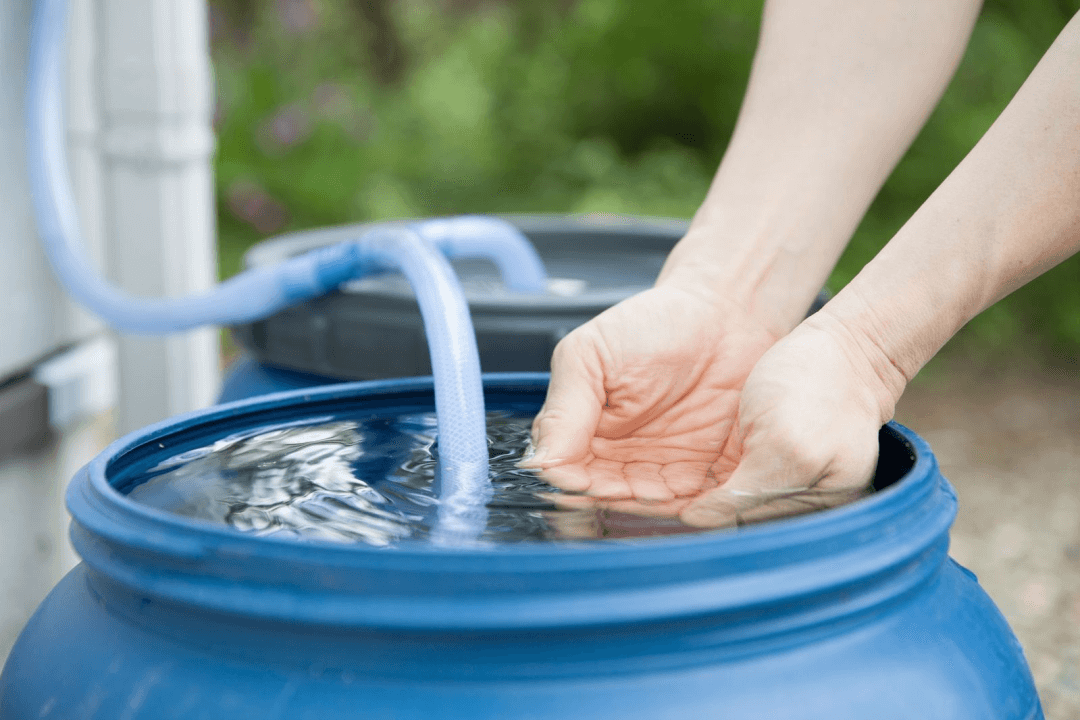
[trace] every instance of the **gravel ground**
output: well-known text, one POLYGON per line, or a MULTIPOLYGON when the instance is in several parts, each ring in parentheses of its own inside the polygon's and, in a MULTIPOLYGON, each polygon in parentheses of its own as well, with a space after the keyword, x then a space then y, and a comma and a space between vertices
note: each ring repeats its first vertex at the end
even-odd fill
POLYGON ((952 533, 951 555, 973 571, 1011 624, 1028 656, 1048 720, 1075 720, 1080 717, 1080 372, 1075 365, 1057 372, 1016 368, 964 374, 962 367, 932 374, 929 379, 914 383, 897 408, 897 420, 911 427, 930 443, 946 476, 957 488, 960 511, 952 533))

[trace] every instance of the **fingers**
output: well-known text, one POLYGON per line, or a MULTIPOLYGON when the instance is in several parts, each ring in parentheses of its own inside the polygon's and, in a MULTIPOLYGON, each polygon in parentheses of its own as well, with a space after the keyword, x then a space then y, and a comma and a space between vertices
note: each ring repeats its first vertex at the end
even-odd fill
POLYGON ((552 503, 557 511, 581 512, 586 511, 599 511, 632 515, 643 518, 652 518, 669 519, 676 518, 681 510, 691 501, 687 497, 661 502, 644 502, 634 499, 611 500, 598 498, 593 496, 561 493, 543 493, 538 496, 552 503))
POLYGON ((869 433, 848 427, 849 434, 830 443, 828 437, 806 430, 791 433, 784 437, 771 432, 768 437, 748 437, 742 458, 728 480, 718 487, 701 495, 682 511, 680 517, 684 523, 699 527, 722 527, 802 514, 835 506, 854 500, 866 493, 873 474, 877 452, 877 430, 869 433))
POLYGON ((676 497, 685 497, 699 494, 717 485, 717 477, 709 463, 694 461, 670 462, 659 469, 664 482, 676 497))
POLYGON ((570 463, 542 469, 539 477, 552 486, 569 493, 582 493, 605 500, 619 500, 630 499, 645 503, 665 503, 680 498, 688 498, 716 485, 716 481, 707 462, 678 462, 665 465, 649 462, 624 463, 592 457, 588 462, 570 463))
POLYGON ((661 475, 662 465, 652 462, 633 462, 625 465, 622 471, 633 498, 648 502, 666 501, 674 499, 675 495, 665 482, 661 475))
POLYGON ((592 485, 592 478, 584 463, 572 463, 543 469, 540 473, 540 478, 553 487, 569 493, 586 493, 592 485))
POLYGON ((583 460, 589 454, 590 444, 598 426, 605 399, 601 362, 588 340, 572 333, 559 343, 552 358, 552 373, 545 404, 533 422, 532 439, 535 450, 532 456, 522 461, 523 466, 546 467, 583 460))
POLYGON ((773 452, 759 451, 745 453, 740 463, 724 484, 700 495, 681 512, 680 517, 684 523, 698 527, 718 527, 741 524, 740 514, 762 503, 760 489, 765 486, 774 486, 777 480, 784 477, 782 463, 773 452))
POLYGON ((603 501, 593 497, 550 493, 541 496, 553 503, 555 509, 542 512, 555 536, 566 539, 581 539, 611 537, 632 537, 686 532, 686 526, 676 520, 680 509, 690 501, 686 499, 654 503, 645 503, 634 500, 603 501))
POLYGON ((717 487, 694 500, 681 515, 685 523, 709 528, 810 511, 844 502, 865 488, 873 473, 878 450, 877 437, 882 421, 881 405, 875 389, 862 380, 861 368, 852 364, 852 356, 830 333, 802 325, 767 351, 749 375, 740 398, 738 423, 728 460, 738 460, 730 476, 717 487))
POLYGON ((629 498, 634 495, 624 475, 622 463, 593 459, 588 463, 570 463, 542 469, 539 477, 552 486, 567 492, 587 493, 593 497, 614 498, 629 498))

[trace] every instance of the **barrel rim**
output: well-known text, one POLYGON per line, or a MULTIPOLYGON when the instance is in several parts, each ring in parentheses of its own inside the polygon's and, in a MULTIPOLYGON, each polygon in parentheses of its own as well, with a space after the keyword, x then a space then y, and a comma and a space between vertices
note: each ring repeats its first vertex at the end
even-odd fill
MULTIPOLYGON (((903 478, 873 495, 843 507, 739 529, 678 536, 448 548, 404 542, 391 549, 259 536, 180 517, 130 501, 109 483, 109 470, 137 451, 166 454, 171 437, 228 421, 229 426, 257 427, 253 421, 345 402, 364 402, 433 394, 431 377, 358 382, 286 392, 242 400, 170 419, 118 439, 77 475, 68 490, 73 542, 92 570, 136 591, 212 609, 273 617, 304 615, 313 621, 349 624, 357 621, 382 626, 495 627, 635 622, 789 604, 797 598, 807 612, 816 604, 810 598, 852 594, 887 602, 928 580, 944 562, 944 545, 955 511, 955 498, 925 441, 904 427, 891 423, 887 432, 911 448, 915 464, 903 478), (316 593, 321 607, 301 612, 287 598, 316 593), (598 605, 582 611, 581 594, 594 596, 598 605), (484 617, 470 606, 483 601, 484 617)), ((541 397, 549 377, 546 373, 485 374, 485 391, 492 395, 529 393, 541 397)))

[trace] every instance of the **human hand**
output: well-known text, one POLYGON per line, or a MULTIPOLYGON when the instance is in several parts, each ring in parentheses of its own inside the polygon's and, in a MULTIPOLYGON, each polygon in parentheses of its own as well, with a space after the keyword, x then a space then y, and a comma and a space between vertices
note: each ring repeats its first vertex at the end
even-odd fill
POLYGON ((546 402, 533 423, 534 456, 522 463, 542 469, 544 478, 557 488, 607 502, 624 501, 628 508, 645 507, 649 514, 674 514, 693 497, 714 486, 734 469, 737 459, 729 439, 739 405, 739 393, 750 370, 776 338, 738 305, 668 282, 623 301, 567 336, 557 347, 552 362, 552 378, 546 402))
POLYGON ((742 392, 737 424, 729 443, 738 463, 717 488, 703 492, 680 509, 680 519, 688 525, 718 527, 820 509, 854 499, 866 491, 874 474, 878 451, 878 431, 892 416, 895 403, 907 382, 903 375, 868 339, 852 333, 824 312, 809 319, 767 351, 749 375, 742 392))
MULTIPOLYGON (((717 433, 708 437, 713 452, 720 447, 712 462, 698 460, 685 466, 670 495, 634 491, 647 485, 649 471, 655 483, 671 475, 645 460, 621 466, 597 456, 560 465, 545 463, 544 478, 560 489, 582 493, 550 495, 550 499, 562 509, 594 509, 657 518, 680 518, 686 525, 718 527, 810 512, 854 500, 866 492, 876 464, 879 428, 891 418, 894 405, 904 385, 903 375, 867 342, 823 314, 810 319, 763 354, 741 388, 725 398, 738 404, 736 416, 717 421, 717 433)), ((662 452, 646 441, 630 447, 642 457, 662 452)), ((611 446, 594 440, 593 444, 603 450, 611 446)))

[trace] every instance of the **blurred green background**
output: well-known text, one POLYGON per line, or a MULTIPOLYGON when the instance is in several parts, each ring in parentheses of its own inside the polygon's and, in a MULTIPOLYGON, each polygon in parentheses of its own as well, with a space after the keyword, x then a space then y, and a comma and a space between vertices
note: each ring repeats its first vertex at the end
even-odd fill
MULTIPOLYGON (((470 212, 609 212, 689 217, 701 202, 732 130, 749 71, 762 3, 752 0, 211 0, 212 42, 218 89, 216 172, 222 277, 236 273, 244 250, 259 239, 289 230, 389 217, 470 212)), ((1070 17, 1080 8, 1080 0, 987 0, 962 63, 941 104, 873 204, 829 282, 835 291, 854 276, 955 166, 995 119, 1070 17)), ((1075 257, 980 315, 949 345, 997 363, 1020 355, 1072 366, 1080 353, 1080 256, 1075 257)))

